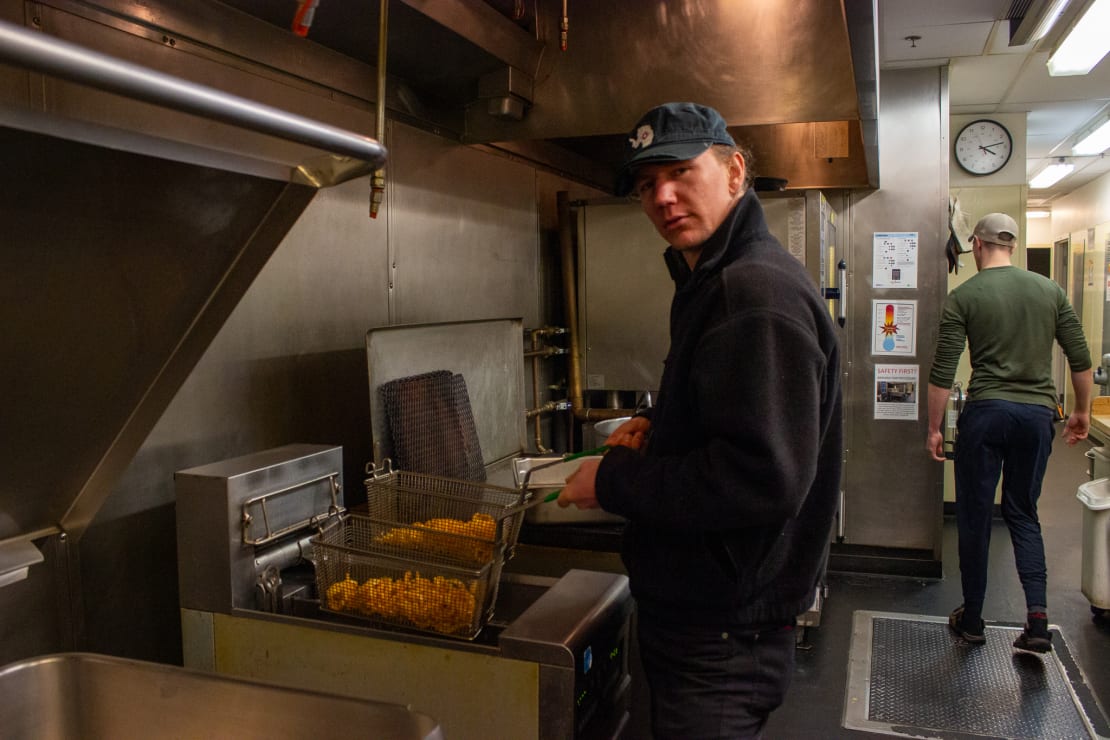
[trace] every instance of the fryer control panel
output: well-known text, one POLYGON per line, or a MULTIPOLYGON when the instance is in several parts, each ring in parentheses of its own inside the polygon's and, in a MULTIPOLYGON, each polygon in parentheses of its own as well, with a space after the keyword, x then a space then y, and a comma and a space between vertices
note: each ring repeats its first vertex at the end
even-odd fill
POLYGON ((612 730, 619 725, 628 708, 630 683, 628 656, 630 640, 630 616, 616 614, 608 623, 599 625, 589 641, 575 656, 576 677, 574 690, 575 712, 575 738, 612 737, 612 730))

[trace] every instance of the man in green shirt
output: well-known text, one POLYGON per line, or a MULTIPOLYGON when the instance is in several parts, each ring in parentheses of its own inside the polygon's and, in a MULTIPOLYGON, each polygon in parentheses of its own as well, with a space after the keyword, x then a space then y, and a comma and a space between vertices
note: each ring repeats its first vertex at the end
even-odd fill
POLYGON ((970 239, 978 273, 948 295, 942 315, 934 363, 929 378, 929 429, 926 447, 935 460, 945 461, 941 423, 966 339, 972 368, 967 401, 958 421, 955 454, 956 509, 963 602, 949 617, 949 628, 973 645, 985 643, 982 612, 986 586, 993 503, 998 480, 1002 477, 1001 511, 1011 535, 1017 569, 1028 603, 1025 628, 1013 646, 1037 652, 1051 651, 1051 634, 1048 629, 1045 555, 1036 505, 1052 444, 1057 397, 1051 371, 1053 341, 1059 342, 1067 358, 1075 391, 1074 406, 1062 433, 1069 446, 1087 437, 1093 380, 1090 355, 1081 325, 1062 288, 1048 278, 1010 265, 1018 234, 1017 224, 1008 214, 991 213, 979 220, 970 239))

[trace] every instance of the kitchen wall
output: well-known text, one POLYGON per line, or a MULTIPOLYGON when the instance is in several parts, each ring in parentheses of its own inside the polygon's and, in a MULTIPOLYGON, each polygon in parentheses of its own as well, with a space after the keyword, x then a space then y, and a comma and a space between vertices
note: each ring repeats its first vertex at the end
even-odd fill
POLYGON ((521 316, 526 328, 561 317, 560 298, 549 286, 558 284, 555 192, 566 189, 573 198, 597 197, 600 193, 500 155, 462 146, 404 124, 390 123, 385 141, 390 151, 386 204, 376 220, 367 217, 369 186, 366 177, 320 191, 269 260, 147 438, 81 540, 71 568, 55 552, 57 537, 38 542, 48 561, 32 568, 29 580, 0 590, 0 664, 24 657, 74 648, 176 664, 181 658, 177 589, 173 474, 176 470, 293 442, 343 445, 345 487, 357 493, 370 452, 365 334, 370 328, 395 324, 521 316))

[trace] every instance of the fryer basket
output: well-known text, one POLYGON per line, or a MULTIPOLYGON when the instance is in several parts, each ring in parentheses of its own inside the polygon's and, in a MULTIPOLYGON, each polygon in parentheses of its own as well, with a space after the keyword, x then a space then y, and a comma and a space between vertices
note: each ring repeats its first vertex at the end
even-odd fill
POLYGON ((376 519, 349 513, 330 522, 312 539, 320 609, 365 620, 377 624, 470 639, 474 639, 493 613, 504 554, 504 543, 376 519))
POLYGON ((380 469, 367 465, 370 476, 365 481, 367 496, 367 504, 356 507, 358 511, 376 520, 412 524, 438 519, 453 519, 465 523, 473 523, 487 517, 492 520, 495 528, 495 541, 505 545, 505 559, 511 558, 519 537, 520 529, 532 493, 476 481, 464 480, 426 474, 392 470, 390 461, 386 460, 380 469))

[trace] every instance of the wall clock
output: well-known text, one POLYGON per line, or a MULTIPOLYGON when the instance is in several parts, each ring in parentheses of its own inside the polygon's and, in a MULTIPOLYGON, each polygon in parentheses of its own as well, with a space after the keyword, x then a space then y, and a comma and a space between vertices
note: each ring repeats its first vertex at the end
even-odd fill
POLYGON ((954 149, 955 158, 960 167, 971 175, 982 176, 996 173, 1006 165, 1011 157, 1013 146, 1012 138, 1007 128, 997 121, 986 119, 979 119, 971 122, 962 128, 955 140, 954 149))

